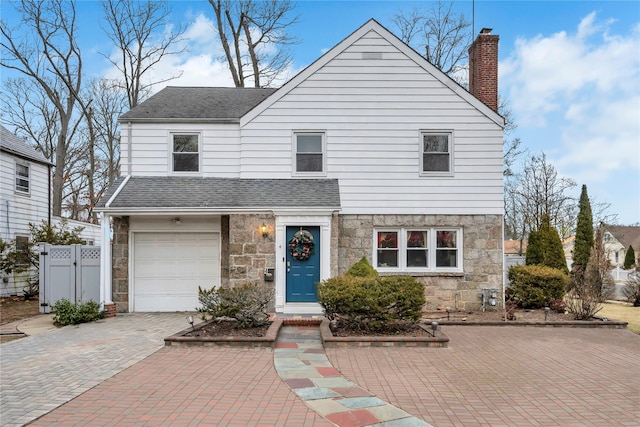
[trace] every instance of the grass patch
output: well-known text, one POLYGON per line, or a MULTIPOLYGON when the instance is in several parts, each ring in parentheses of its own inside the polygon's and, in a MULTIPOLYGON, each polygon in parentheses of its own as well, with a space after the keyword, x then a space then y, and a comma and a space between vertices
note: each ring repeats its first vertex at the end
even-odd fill
POLYGON ((613 320, 628 322, 627 328, 631 331, 637 334, 640 334, 640 307, 634 307, 630 304, 626 303, 604 303, 601 310, 595 315, 599 317, 606 317, 613 320))

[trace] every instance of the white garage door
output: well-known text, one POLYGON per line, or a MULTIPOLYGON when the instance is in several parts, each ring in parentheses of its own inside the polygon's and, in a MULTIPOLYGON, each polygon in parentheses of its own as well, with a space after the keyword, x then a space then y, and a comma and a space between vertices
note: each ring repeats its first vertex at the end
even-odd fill
POLYGON ((176 311, 194 311, 199 306, 198 297, 198 286, 205 288, 219 285, 220 275, 219 233, 134 233, 134 256, 133 311, 139 312, 176 311))

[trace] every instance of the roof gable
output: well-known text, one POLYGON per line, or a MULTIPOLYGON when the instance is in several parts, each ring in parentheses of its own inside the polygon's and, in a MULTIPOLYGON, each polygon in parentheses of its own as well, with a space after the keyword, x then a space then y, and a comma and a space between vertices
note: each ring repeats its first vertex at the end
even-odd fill
POLYGON ((634 247, 634 250, 638 250, 640 247, 640 226, 625 226, 609 225, 605 225, 605 230, 615 237, 616 240, 626 248, 630 245, 634 247))
POLYGON ((249 122, 287 94, 343 52, 352 45, 372 31, 379 35, 423 69, 482 113, 500 126, 504 126, 504 119, 448 76, 432 64, 375 20, 371 19, 290 80, 274 93, 242 117, 240 121, 241 126, 249 122))
POLYGON ((4 151, 29 160, 48 165, 52 165, 52 163, 40 152, 30 146, 24 141, 4 127, 0 125, 0 149, 4 151))

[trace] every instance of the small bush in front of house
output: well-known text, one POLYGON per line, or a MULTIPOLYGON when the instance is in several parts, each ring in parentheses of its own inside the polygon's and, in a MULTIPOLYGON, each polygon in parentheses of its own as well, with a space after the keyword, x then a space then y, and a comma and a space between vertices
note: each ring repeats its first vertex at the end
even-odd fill
POLYGON ((238 320, 238 328, 246 328, 266 325, 269 321, 269 314, 267 310, 271 306, 274 295, 274 289, 263 286, 253 283, 248 283, 233 287, 214 287, 208 290, 199 287, 199 300, 202 305, 197 311, 209 314, 213 318, 228 317, 238 320))
POLYGON ((542 308, 551 304, 557 304, 557 300, 562 299, 565 295, 568 282, 568 276, 558 269, 539 265, 515 265, 509 268, 508 276, 512 286, 512 291, 513 298, 517 305, 522 308, 542 308))
POLYGON ((371 265, 366 258, 367 257, 362 257, 359 261, 350 267, 346 274, 347 276, 364 277, 378 277, 379 275, 377 271, 371 265))
POLYGON ((100 308, 100 304, 93 301, 88 301, 84 303, 75 304, 64 298, 59 300, 52 306, 52 310, 54 313, 53 322, 62 325, 68 325, 92 322, 104 318, 106 312, 100 308))
POLYGON ((379 277, 362 277, 345 275, 329 279, 319 283, 317 287, 319 303, 323 306, 326 317, 331 320, 340 320, 352 329, 369 332, 398 330, 410 324, 415 324, 420 320, 423 307, 425 303, 424 286, 412 277, 405 276, 379 277))

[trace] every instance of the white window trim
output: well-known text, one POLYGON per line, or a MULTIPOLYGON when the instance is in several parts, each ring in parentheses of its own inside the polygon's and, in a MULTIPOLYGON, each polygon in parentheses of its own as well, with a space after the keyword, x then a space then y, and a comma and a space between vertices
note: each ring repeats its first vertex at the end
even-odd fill
POLYGON ((418 273, 431 272, 435 273, 444 272, 458 273, 463 272, 463 229, 454 227, 408 227, 396 228, 392 227, 386 228, 375 228, 373 234, 373 265, 376 270, 382 273, 387 272, 395 272, 418 273), (457 234, 457 267, 436 267, 436 247, 437 231, 455 231, 457 234), (427 261, 428 267, 407 267, 407 231, 427 231, 427 246, 428 256, 427 261), (378 253, 377 241, 379 232, 398 232, 398 267, 377 267, 378 261, 377 257, 378 253))
POLYGON ((31 191, 32 183, 32 172, 31 165, 26 162, 20 162, 16 161, 14 168, 14 189, 15 193, 26 196, 30 195, 31 191), (27 181, 28 187, 27 191, 22 191, 24 190, 18 188, 17 179, 19 178, 27 181), (18 166, 26 167, 28 172, 28 176, 26 178, 18 175, 18 166))
POLYGON ((327 176, 327 142, 326 144, 327 134, 326 130, 295 130, 292 134, 292 176, 303 177, 322 177, 327 176), (301 172, 297 171, 297 136, 302 134, 313 135, 321 135, 322 139, 322 172, 301 172))
POLYGON ((171 175, 178 175, 182 176, 187 175, 202 175, 203 159, 203 154, 202 131, 186 131, 170 131, 168 135, 168 173, 171 175), (173 168, 174 159, 173 158, 174 151, 173 150, 174 135, 196 135, 198 138, 198 171, 174 171, 173 168))
POLYGON ((450 177, 454 176, 454 131, 450 129, 421 129, 419 136, 419 176, 430 177, 450 177), (424 153, 423 150, 423 135, 448 135, 449 139, 449 171, 445 172, 429 171, 424 171, 423 158, 424 153))

